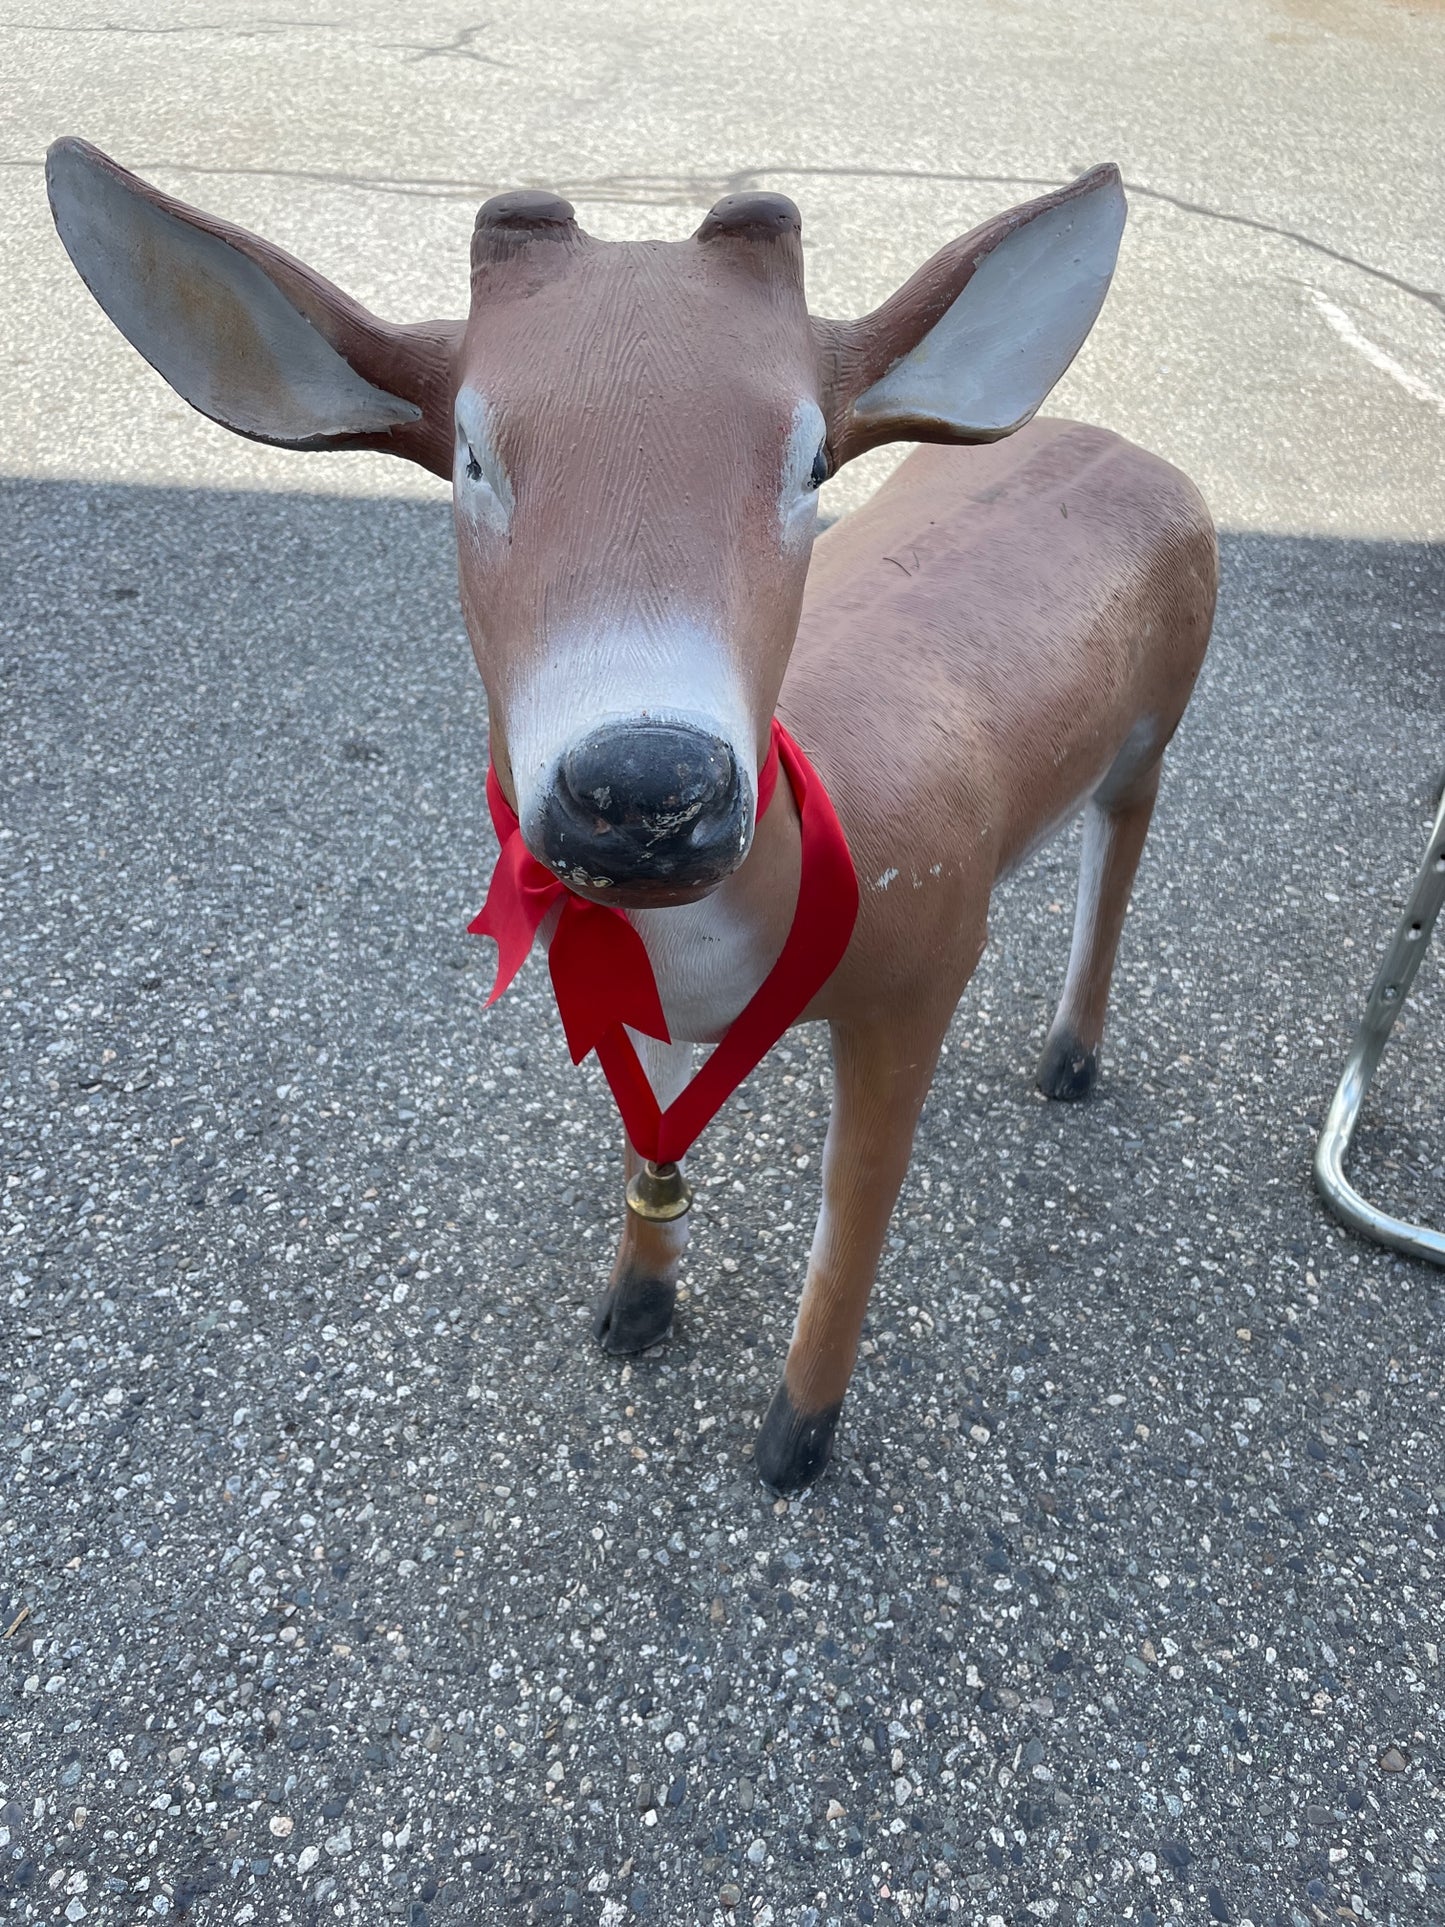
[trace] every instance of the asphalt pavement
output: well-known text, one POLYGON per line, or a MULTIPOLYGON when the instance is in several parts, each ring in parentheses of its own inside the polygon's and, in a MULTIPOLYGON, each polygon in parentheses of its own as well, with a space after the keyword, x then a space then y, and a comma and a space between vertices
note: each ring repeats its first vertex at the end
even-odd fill
MULTIPOLYGON (((1026 6, 670 7, 632 3, 465 14, 367 5, 304 22, 226 5, 6 11, 0 492, 0 1133, 6 1178, 0 1306, 0 1917, 28 1922, 737 1924, 1226 1922, 1263 1927, 1445 1922, 1445 1277, 1347 1236, 1319 1208, 1308 1159, 1368 983, 1416 868, 1445 759, 1441 10, 1364 0, 1026 6), (831 1472, 791 1505, 760 1491, 748 1455, 786 1347, 816 1207, 827 1045, 804 1032, 776 1051, 701 1143, 695 1237, 672 1341, 629 1366, 595 1351, 587 1324, 621 1206, 617 1125, 594 1065, 570 1068, 540 962, 487 1014, 488 949, 464 936, 490 873, 483 701, 457 611, 449 516, 439 487, 380 457, 289 456, 226 437, 175 400, 93 308, 47 224, 39 156, 57 133, 80 132, 173 191, 270 234, 391 316, 457 312, 476 202, 526 181, 563 188, 598 234, 685 233, 731 185, 780 187, 803 206, 815 307, 857 312, 986 211, 1111 155, 1134 185, 1119 280, 1058 406, 1137 436, 1196 475, 1225 530, 1216 644, 1174 750, 1123 943, 1099 1093, 1077 1110, 1037 1099, 1030 1072, 1063 976, 1078 839, 1070 832, 1005 886, 926 1112, 831 1472)), ((1374 1196, 1445 1223, 1445 989, 1429 958, 1370 1103, 1357 1168, 1374 1196)), ((884 466, 873 458, 829 485, 828 512, 846 513, 884 466)))

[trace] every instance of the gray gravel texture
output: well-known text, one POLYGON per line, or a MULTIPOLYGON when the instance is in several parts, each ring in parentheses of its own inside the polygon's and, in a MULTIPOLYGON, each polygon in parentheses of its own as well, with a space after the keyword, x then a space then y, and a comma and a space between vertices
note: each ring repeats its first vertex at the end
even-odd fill
MULTIPOLYGON (((489 948, 462 934, 488 874, 482 703, 451 595, 448 516, 433 505, 14 483, 4 493, 16 585, 4 616, 8 1404, 4 1523, 5 1656, 5 1904, 17 1919, 715 1921, 1424 1921, 1445 1919, 1441 1794, 1442 1280, 1332 1229, 1308 1188, 1309 1147, 1376 953, 1415 867, 1438 750, 1439 549, 1231 538, 1217 645, 1171 765, 1125 938, 1102 1092, 1087 1108, 1046 1106, 1028 1076, 1064 964, 1074 851, 1063 841, 1001 892, 993 947, 960 1009, 883 1272, 835 1469, 801 1502, 771 1504, 747 1457, 785 1348, 811 1225, 825 1098, 825 1042, 806 1032, 772 1058, 702 1144, 695 1243, 673 1341, 630 1367, 595 1353, 586 1321, 619 1210, 613 1117, 596 1075, 569 1069, 540 963, 486 1016, 489 948)), ((1440 1201, 1439 969, 1425 971, 1364 1134, 1361 1170, 1402 1205, 1440 1201)))
MULTIPOLYGON (((1438 7, 1381 0, 906 0, 786 8, 760 0, 499 0, 485 20, 435 3, 263 15, 232 0, 49 9, 0 5, 7 121, 0 147, 0 471, 0 1130, 6 1186, 0 1312, 0 1918, 28 1922, 689 1924, 794 1927, 954 1918, 971 1926, 1445 1923, 1443 1278, 1345 1236, 1312 1196, 1309 1153, 1369 981, 1419 860, 1441 764, 1445 28, 1438 7), (489 949, 464 937, 489 875, 482 699, 456 611, 449 519, 432 483, 380 458, 291 457, 222 436, 175 400, 93 309, 48 229, 38 156, 66 130, 294 249, 389 316, 456 312, 473 209, 488 192, 529 181, 564 188, 599 235, 683 234, 732 185, 778 187, 803 203, 815 307, 857 314, 952 234, 1042 182, 1113 153, 1134 185, 1116 289, 1059 405, 1138 437, 1194 474, 1227 530, 1217 642, 1170 765, 1123 947, 1101 1090, 1082 1111, 1044 1105, 1030 1075, 1064 970, 1077 843, 1066 836, 1005 888, 925 1117, 832 1472, 803 1500, 775 1506, 753 1481, 748 1453, 785 1351, 816 1204, 827 1046, 807 1033, 775 1053, 700 1146, 695 1239, 674 1339, 630 1367, 592 1349, 586 1309, 608 1266, 621 1198, 616 1121, 594 1068, 570 1069, 540 962, 486 1015, 489 949)), ((1369 1105, 1357 1167, 1371 1195, 1445 1222, 1442 960, 1429 958, 1369 1105)), ((879 456, 828 485, 835 513, 877 481, 879 456)))

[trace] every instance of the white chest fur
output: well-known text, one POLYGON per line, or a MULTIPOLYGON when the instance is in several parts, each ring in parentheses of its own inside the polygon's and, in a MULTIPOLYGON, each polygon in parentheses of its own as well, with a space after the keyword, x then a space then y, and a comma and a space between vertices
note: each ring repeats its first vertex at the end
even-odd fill
POLYGON ((697 904, 629 913, 648 951, 670 1032, 677 1042, 716 1043, 760 986, 775 959, 758 933, 727 899, 732 893, 725 887, 697 904))

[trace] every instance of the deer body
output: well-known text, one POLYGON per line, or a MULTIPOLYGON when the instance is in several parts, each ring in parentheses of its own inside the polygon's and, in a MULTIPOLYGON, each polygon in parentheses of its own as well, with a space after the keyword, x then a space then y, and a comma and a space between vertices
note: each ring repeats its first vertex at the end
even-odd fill
MULTIPOLYGON (((1031 417, 1084 338, 1107 289, 1124 214, 1116 169, 1102 168, 947 245, 874 314, 846 324, 807 315, 797 210, 777 195, 729 196, 686 243, 595 243, 556 196, 521 192, 486 203, 476 220, 469 322, 387 325, 270 244, 165 197, 79 141, 51 149, 49 186, 60 235, 100 304, 179 393, 235 432, 291 446, 384 448, 453 479, 463 608, 488 694, 493 768, 527 853, 578 897, 625 910, 647 948, 672 1044, 634 1039, 660 1104, 687 1079, 692 1044, 715 1043, 750 1000, 790 935, 802 866, 799 814, 786 782, 759 814, 759 777, 775 712, 814 763, 846 832, 861 892, 847 952, 799 1019, 830 1024, 836 1073, 820 1215, 786 1369, 756 1448, 764 1482, 785 1492, 809 1483, 827 1462, 882 1244, 947 1024, 984 946, 993 883, 1082 806, 1087 817, 1069 976, 1038 1072, 1047 1096, 1082 1097, 1093 1080, 1113 959, 1160 772, 1207 644, 1217 575, 1213 531, 1200 497, 1176 470, 1100 429, 1031 417), (913 453, 865 508, 813 545, 816 486, 843 461, 889 438, 934 443, 913 453)), ((687 1225, 629 1213, 595 1330, 608 1351, 645 1350, 668 1330, 687 1225)))
MULTIPOLYGON (((985 945, 992 885, 1083 806, 1090 816, 1068 987, 1039 1074, 1049 1096, 1082 1097, 1093 1079, 1113 958, 1166 747, 1182 715, 1208 642, 1218 570, 1213 526, 1197 489, 1172 466, 1104 431, 1064 421, 1040 421, 987 448, 919 448, 863 508, 818 539, 779 713, 826 778, 861 880, 860 914, 846 957, 803 1018, 831 1024, 838 1086, 825 1163, 823 1212, 785 1382, 761 1442, 765 1475, 781 1489, 814 1463, 846 1390, 882 1244, 945 1030, 985 945)), ((737 1015, 783 942, 798 881, 798 819, 780 791, 741 867, 697 907, 638 913, 674 1038, 711 1043, 737 1015), (705 974, 709 937, 726 927, 734 968, 705 974)), ((620 1349, 639 1350, 666 1331, 685 1234, 628 1218, 600 1333, 620 1349)), ((654 1082, 679 1082, 690 1054, 682 1043, 671 1053, 653 1045, 654 1082)))
MULTIPOLYGON (((979 952, 992 884, 1081 808, 1111 774, 1121 787, 1152 770, 1178 723, 1207 643, 1216 567, 1213 528, 1198 492, 1176 469, 1101 429, 1039 420, 1012 438, 981 449, 918 449, 865 507, 818 539, 778 712, 824 774, 850 843, 862 889, 859 920, 845 960, 805 1014, 805 1020, 854 1021, 941 973, 961 992, 979 952), (879 689, 879 659, 889 663, 889 682, 879 689)), ((787 932, 797 881, 797 813, 784 789, 760 825, 747 860, 697 906, 632 914, 647 943, 674 1038, 714 1044, 756 989, 787 932)))

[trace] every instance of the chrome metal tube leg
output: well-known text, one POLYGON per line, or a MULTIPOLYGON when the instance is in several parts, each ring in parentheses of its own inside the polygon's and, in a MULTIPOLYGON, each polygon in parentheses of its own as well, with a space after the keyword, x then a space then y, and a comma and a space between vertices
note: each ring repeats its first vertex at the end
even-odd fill
POLYGON ((1367 1091, 1424 954, 1433 925, 1445 899, 1445 800, 1443 796, 1424 860, 1399 927, 1383 960, 1317 1144, 1314 1165, 1317 1188, 1336 1215, 1355 1230, 1407 1255, 1445 1266, 1445 1233, 1396 1218, 1368 1202, 1345 1177, 1344 1165, 1367 1091))

